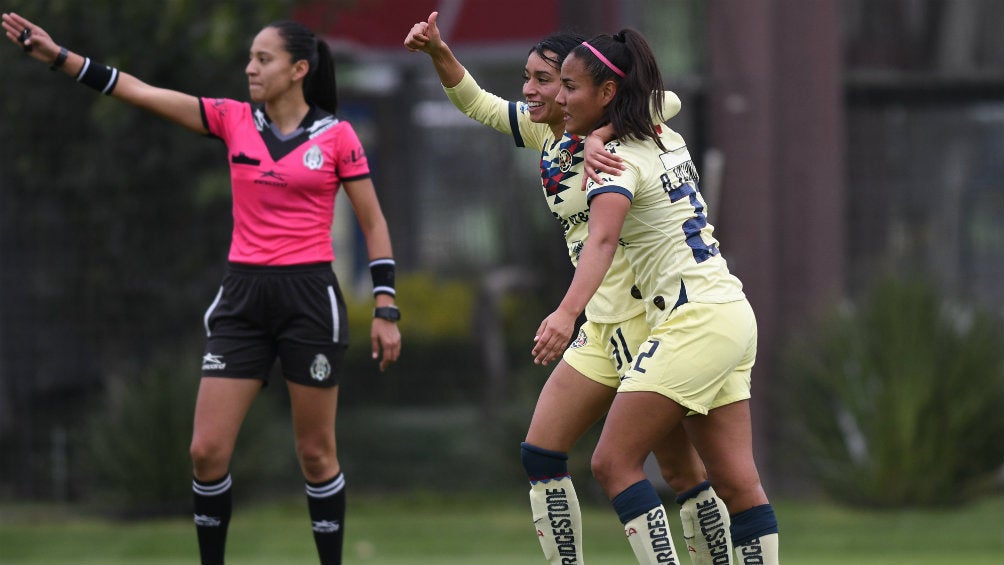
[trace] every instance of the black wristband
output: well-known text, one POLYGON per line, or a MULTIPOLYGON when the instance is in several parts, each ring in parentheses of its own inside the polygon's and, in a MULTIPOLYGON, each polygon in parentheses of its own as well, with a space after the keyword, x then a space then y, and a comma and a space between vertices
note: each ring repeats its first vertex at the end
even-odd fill
POLYGON ((118 69, 92 61, 89 57, 84 59, 84 63, 76 78, 77 81, 96 90, 101 93, 110 95, 116 86, 119 75, 118 69))
POLYGON ((57 56, 49 68, 52 72, 62 67, 66 61, 68 56, 68 50, 64 47, 60 47, 60 50, 57 56))
POLYGON ((372 279, 374 296, 381 294, 386 294, 392 296, 396 296, 395 285, 395 269, 396 265, 394 259, 390 258, 383 258, 371 261, 369 265, 372 279))
POLYGON ((394 322, 400 321, 401 317, 400 310, 395 306, 387 306, 383 307, 378 307, 374 309, 374 318, 379 318, 394 322))

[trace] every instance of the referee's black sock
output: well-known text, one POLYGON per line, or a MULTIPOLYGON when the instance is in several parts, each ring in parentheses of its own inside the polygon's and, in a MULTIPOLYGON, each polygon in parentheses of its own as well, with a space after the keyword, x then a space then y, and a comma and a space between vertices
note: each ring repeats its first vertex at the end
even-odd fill
POLYGON ((320 483, 306 483, 306 489, 309 513, 312 523, 313 534, 321 565, 340 565, 342 561, 342 554, 344 535, 344 520, 346 509, 345 480, 343 473, 339 472, 333 479, 320 483))
POLYGON ((203 482, 193 478, 194 508, 194 520, 196 527, 201 561, 202 565, 223 565, 227 530, 230 520, 232 508, 231 485, 231 477, 229 473, 216 481, 203 482))

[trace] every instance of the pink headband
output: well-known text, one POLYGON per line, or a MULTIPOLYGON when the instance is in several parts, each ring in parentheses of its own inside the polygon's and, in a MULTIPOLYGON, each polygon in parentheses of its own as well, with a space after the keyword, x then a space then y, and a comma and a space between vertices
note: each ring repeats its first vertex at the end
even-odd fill
POLYGON ((586 41, 582 41, 582 45, 587 47, 595 56, 617 75, 623 78, 626 76, 624 72, 615 65, 594 47, 586 41))

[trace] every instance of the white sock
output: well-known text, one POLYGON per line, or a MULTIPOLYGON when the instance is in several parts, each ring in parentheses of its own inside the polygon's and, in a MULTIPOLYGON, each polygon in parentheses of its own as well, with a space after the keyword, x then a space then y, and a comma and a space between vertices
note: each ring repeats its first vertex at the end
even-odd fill
POLYGON ((730 532, 730 519, 726 506, 710 486, 681 503, 680 514, 684 538, 687 544, 688 551, 693 565, 732 565, 732 544, 730 532))
POLYGON ((625 534, 640 565, 680 565, 679 556, 676 551, 670 530, 667 514, 664 506, 660 505, 632 519, 624 524, 625 534))
POLYGON ((735 547, 735 551, 740 565, 779 565, 779 541, 777 533, 772 533, 755 538, 744 545, 735 547))
POLYGON ((530 501, 534 525, 545 557, 551 565, 579 565, 583 564, 582 551, 582 524, 581 513, 576 493, 570 477, 537 482, 530 485, 530 501))

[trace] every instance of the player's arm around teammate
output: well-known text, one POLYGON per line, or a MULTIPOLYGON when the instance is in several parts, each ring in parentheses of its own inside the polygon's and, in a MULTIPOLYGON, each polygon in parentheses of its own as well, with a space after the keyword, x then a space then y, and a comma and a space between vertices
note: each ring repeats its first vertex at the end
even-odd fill
MULTIPOLYGON (((539 395, 520 454, 530 485, 531 510, 541 546, 548 560, 554 564, 582 563, 581 516, 567 461, 567 451, 607 412, 619 382, 619 373, 648 331, 640 301, 631 296, 633 278, 623 261, 618 263, 619 271, 606 279, 602 297, 593 303, 581 332, 553 369, 539 395)), ((433 12, 426 21, 415 23, 404 41, 406 49, 427 53, 451 101, 467 116, 514 138, 516 145, 541 151, 541 171, 547 171, 542 193, 556 219, 572 215, 582 218, 587 205, 580 189, 582 147, 580 138, 566 135, 561 109, 555 104, 561 60, 584 39, 573 34, 557 33, 543 39, 529 51, 523 75, 523 103, 510 102, 481 90, 440 36, 437 24, 438 13, 433 12), (571 178, 566 191, 561 178, 571 178)), ((661 442, 655 453, 665 480, 679 495, 680 512, 694 565, 713 565, 713 557, 697 522, 697 505, 722 506, 707 480, 705 469, 682 428, 677 428, 661 442)), ((595 160, 585 155, 592 168, 608 171, 619 170, 617 157, 603 151, 603 142, 596 142, 600 155, 595 160)), ((582 226, 564 232, 573 262, 585 230, 582 226)), ((679 99, 668 96, 663 111, 668 117, 679 111, 679 99)), ((727 515, 723 516, 722 527, 727 530, 727 515)))
POLYGON ((731 515, 731 535, 739 561, 777 565, 777 520, 760 483, 753 457, 749 408, 750 374, 756 351, 756 321, 737 280, 728 270, 706 218, 706 205, 697 188, 697 176, 682 138, 670 129, 656 125, 643 109, 650 92, 663 84, 655 58, 641 34, 626 29, 615 36, 599 36, 575 49, 563 62, 558 103, 565 109, 567 130, 581 134, 609 121, 617 132, 616 150, 625 161, 625 173, 617 178, 605 177, 603 186, 590 183, 590 232, 577 273, 558 309, 544 320, 534 355, 544 361, 560 354, 553 336, 560 336, 569 316, 577 313, 597 284, 598 273, 610 260, 614 241, 622 241, 647 307, 652 334, 638 353, 638 363, 628 371, 608 415, 591 465, 625 526, 647 534, 632 547, 656 539, 651 510, 659 501, 641 466, 646 454, 667 431, 684 424, 731 515))

